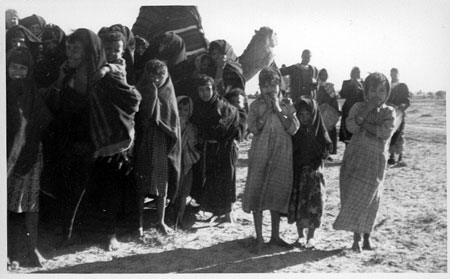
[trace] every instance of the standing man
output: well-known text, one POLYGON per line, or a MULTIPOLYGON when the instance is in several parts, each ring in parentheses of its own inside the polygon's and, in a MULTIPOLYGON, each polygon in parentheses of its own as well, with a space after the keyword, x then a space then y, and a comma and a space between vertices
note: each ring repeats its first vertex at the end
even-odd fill
POLYGON ((301 63, 292 65, 288 67, 283 67, 279 70, 283 76, 288 75, 290 76, 290 94, 292 99, 295 104, 301 95, 306 95, 311 97, 316 100, 316 91, 317 85, 318 71, 316 67, 309 64, 312 55, 310 50, 306 49, 302 51, 302 59, 301 63))
POLYGON ((404 83, 400 83, 398 77, 399 72, 397 68, 392 68, 390 72, 391 80, 391 93, 389 98, 386 104, 390 105, 403 112, 402 115, 402 121, 399 127, 393 135, 391 139, 390 148, 389 146, 390 157, 387 164, 393 165, 396 163, 395 154, 399 154, 397 165, 400 166, 406 166, 406 163, 402 162, 402 157, 405 143, 404 134, 405 120, 406 110, 410 105, 410 96, 408 86, 404 83))

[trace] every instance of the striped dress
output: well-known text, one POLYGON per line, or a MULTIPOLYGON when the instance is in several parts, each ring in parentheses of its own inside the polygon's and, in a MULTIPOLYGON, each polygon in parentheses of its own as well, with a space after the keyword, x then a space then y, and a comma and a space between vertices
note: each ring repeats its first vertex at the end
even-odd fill
POLYGON ((287 213, 292 187, 293 180, 292 157, 292 142, 291 135, 295 134, 299 127, 299 122, 297 118, 292 119, 292 123, 290 129, 286 131, 277 115, 273 113, 269 115, 264 126, 261 131, 257 130, 256 125, 259 118, 267 108, 263 98, 260 97, 251 104, 248 119, 248 126, 253 135, 252 144, 248 154, 249 158, 248 175, 243 197, 243 211, 249 213, 252 211, 273 210, 282 213, 287 213))
POLYGON ((389 106, 383 105, 375 111, 372 111, 366 119, 370 123, 377 124, 377 130, 376 135, 370 134, 367 130, 356 124, 355 117, 362 108, 365 103, 356 103, 351 109, 348 117, 346 121, 347 129, 353 134, 352 138, 345 151, 340 172, 340 195, 341 205, 340 212, 333 226, 337 230, 345 230, 358 233, 370 233, 374 225, 380 202, 383 190, 383 185, 387 160, 389 141, 394 129, 395 112, 393 108, 389 106))

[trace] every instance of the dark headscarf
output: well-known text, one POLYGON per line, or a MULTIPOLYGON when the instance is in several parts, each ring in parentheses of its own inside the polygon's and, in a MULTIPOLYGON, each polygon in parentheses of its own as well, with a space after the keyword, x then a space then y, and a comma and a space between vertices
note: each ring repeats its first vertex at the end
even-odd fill
MULTIPOLYGON (((208 77, 208 80, 213 86, 214 93, 210 100, 205 102, 199 98, 194 99, 194 112, 191 121, 194 124, 199 128, 203 137, 207 140, 211 140, 224 141, 236 138, 239 136, 239 118, 238 109, 232 105, 216 92, 214 88, 214 80, 208 77)), ((205 85, 206 80, 205 75, 196 76, 197 84, 197 89, 201 86, 205 85)))
POLYGON ((146 57, 147 61, 153 59, 157 59, 165 61, 170 72, 173 67, 182 61, 186 60, 186 55, 185 44, 182 38, 176 34, 172 32, 167 33, 159 34, 149 40, 149 46, 146 52, 146 57))
POLYGON ((148 121, 155 121, 156 123, 170 139, 168 149, 169 151, 167 155, 168 158, 174 171, 172 174, 177 177, 169 177, 170 184, 174 186, 170 193, 175 194, 177 191, 181 168, 181 128, 179 119, 177 102, 172 82, 169 75, 164 85, 159 88, 157 88, 151 80, 148 67, 146 65, 144 72, 136 86, 142 96, 142 101, 139 108, 139 112, 136 117, 136 128, 137 134, 148 121))
POLYGON ((51 116, 40 94, 38 94, 34 81, 32 72, 33 60, 29 49, 25 47, 18 47, 10 50, 7 55, 6 69, 12 62, 28 66, 28 75, 25 79, 15 80, 11 80, 8 75, 7 82, 7 138, 8 176, 13 173, 20 175, 26 174, 38 161, 39 148, 43 131, 50 121, 51 116))
POLYGON ((6 32, 6 38, 5 42, 6 46, 6 52, 7 52, 12 48, 11 43, 12 39, 16 37, 20 34, 22 34, 25 38, 25 45, 29 48, 34 59, 36 58, 39 50, 39 46, 41 42, 39 38, 38 38, 25 27, 21 25, 17 25, 12 27, 6 32))
POLYGON ((37 38, 41 39, 42 37, 43 32, 46 26, 46 22, 44 18, 38 15, 34 14, 30 16, 24 18, 19 21, 19 24, 29 29, 32 25, 39 25, 41 29, 41 33, 37 34, 36 35, 37 38))
POLYGON ((301 109, 305 109, 311 113, 312 117, 311 125, 300 124, 300 127, 296 134, 292 137, 293 141, 293 152, 296 159, 294 164, 301 165, 310 165, 315 169, 321 165, 322 161, 327 154, 326 151, 331 149, 332 144, 321 115, 316 101, 308 96, 301 96, 295 105, 298 114, 301 109))
POLYGON ((223 71, 223 77, 222 75, 225 89, 229 84, 233 88, 240 88, 245 90, 245 80, 242 68, 240 63, 237 62, 238 58, 234 52, 233 48, 227 41, 223 40, 215 40, 210 43, 208 52, 211 56, 213 49, 218 49, 222 55, 226 55, 226 63, 225 67, 223 71))

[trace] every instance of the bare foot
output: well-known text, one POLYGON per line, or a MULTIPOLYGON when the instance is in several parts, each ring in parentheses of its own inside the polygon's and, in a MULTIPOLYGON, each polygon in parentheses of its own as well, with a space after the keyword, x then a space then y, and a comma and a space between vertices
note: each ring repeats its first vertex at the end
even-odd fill
POLYGON ((310 238, 305 245, 306 250, 307 249, 311 249, 315 248, 316 242, 315 244, 315 240, 314 238, 310 238))
POLYGON ((159 223, 156 228, 157 228, 157 230, 161 232, 164 235, 173 235, 173 230, 170 228, 164 223, 159 223))
POLYGON ((363 244, 362 249, 365 250, 373 250, 373 249, 370 244, 370 242, 365 240, 364 242, 363 240, 363 244))
POLYGON ((280 238, 272 238, 269 243, 271 245, 273 245, 285 248, 290 248, 291 250, 292 246, 292 245, 289 244, 280 238))
POLYGON ((359 242, 353 242, 352 248, 351 249, 356 252, 361 252, 361 248, 359 242))
POLYGON ((40 253, 37 248, 34 248, 33 250, 29 252, 28 257, 29 262, 32 267, 42 267, 46 260, 40 253))
POLYGON ((107 251, 115 251, 119 249, 120 247, 120 243, 117 239, 115 234, 112 234, 107 236, 108 240, 108 244, 107 251))
POLYGON ((138 230, 139 237, 142 238, 144 237, 144 232, 143 227, 139 227, 138 230))

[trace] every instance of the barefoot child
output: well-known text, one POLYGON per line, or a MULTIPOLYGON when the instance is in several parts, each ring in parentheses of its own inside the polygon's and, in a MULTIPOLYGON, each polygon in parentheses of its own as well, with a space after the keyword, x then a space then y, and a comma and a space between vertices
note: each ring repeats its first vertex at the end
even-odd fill
POLYGON ((158 223, 157 228, 164 234, 169 234, 173 231, 167 226, 164 220, 165 216, 166 201, 167 195, 173 200, 172 194, 177 192, 176 189, 179 179, 181 155, 181 136, 179 116, 175 94, 171 80, 169 76, 167 67, 162 61, 154 59, 148 62, 142 75, 136 86, 143 97, 136 118, 136 135, 134 152, 135 156, 135 169, 140 226, 140 233, 143 237, 143 208, 146 195, 151 195, 156 197, 158 217, 158 223))
POLYGON ((270 209, 271 217, 272 233, 270 243, 276 245, 285 247, 290 246, 279 237, 280 214, 287 214, 293 179, 292 162, 292 141, 291 136, 299 129, 299 122, 295 114, 295 109, 292 104, 287 104, 283 111, 279 100, 281 76, 276 69, 266 68, 259 73, 259 84, 262 94, 251 104, 248 119, 249 129, 254 136, 249 154, 248 176, 243 197, 243 212, 253 213, 256 236, 256 242, 252 250, 259 254, 264 242, 262 234, 262 212, 270 209))
POLYGON ((333 226, 337 230, 346 230, 354 233, 352 249, 356 251, 361 251, 360 243, 361 233, 365 234, 362 249, 372 250, 369 239, 374 224, 380 203, 382 193, 388 154, 389 140, 393 133, 395 116, 394 109, 385 104, 389 96, 390 90, 389 82, 383 74, 377 73, 371 73, 364 82, 364 95, 365 101, 357 103, 350 109, 346 124, 348 130, 353 134, 352 138, 345 151, 340 172, 340 195, 341 205, 340 212, 333 226))
POLYGON ((192 167, 200 158, 200 152, 196 147, 198 140, 198 132, 196 127, 189 120, 192 115, 194 107, 192 99, 187 96, 177 96, 178 109, 180 118, 182 150, 181 153, 181 170, 179 186, 179 193, 177 199, 177 207, 176 229, 179 225, 183 230, 185 227, 183 221, 183 219, 187 198, 190 194, 193 178, 193 172, 192 167))
POLYGON ((296 104, 297 116, 300 121, 300 128, 293 137, 293 154, 294 180, 288 215, 288 223, 296 223, 300 242, 304 239, 304 228, 308 229, 306 248, 315 248, 314 235, 315 229, 320 227, 324 205, 325 191, 325 181, 321 171, 323 163, 323 159, 327 158, 329 150, 332 150, 332 144, 327 132, 320 113, 317 102, 308 96, 300 96, 299 100, 296 104))
POLYGON ((28 250, 28 265, 41 267, 44 260, 37 248, 38 236, 39 199, 40 185, 40 176, 43 164, 42 147, 41 142, 44 130, 50 120, 50 113, 46 106, 42 97, 38 94, 32 73, 33 60, 29 49, 25 47, 18 47, 10 50, 6 58, 7 79, 7 188, 8 222, 8 257, 12 263, 12 267, 17 268, 21 259, 19 250, 20 242, 26 241, 28 250), (19 227, 14 226, 20 219, 19 227))

